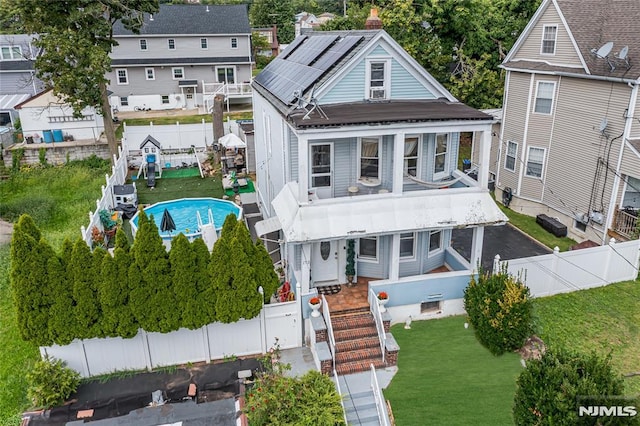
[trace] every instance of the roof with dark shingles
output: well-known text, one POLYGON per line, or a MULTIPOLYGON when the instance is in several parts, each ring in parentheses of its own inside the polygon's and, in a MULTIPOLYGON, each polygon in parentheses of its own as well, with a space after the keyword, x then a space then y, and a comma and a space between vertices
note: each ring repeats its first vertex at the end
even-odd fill
POLYGON ((28 71, 34 69, 34 61, 30 60, 17 60, 15 61, 0 61, 0 71, 28 71))
POLYGON ((458 102, 451 102, 446 99, 438 99, 434 100, 412 100, 406 101, 360 102, 324 105, 320 107, 328 118, 323 118, 317 110, 310 114, 308 118, 304 119, 306 111, 302 110, 296 110, 289 117, 290 121, 298 128, 317 127, 329 127, 345 125, 358 125, 370 123, 417 122, 461 120, 492 120, 493 118, 489 115, 458 102))
MULTIPOLYGON (((251 33, 246 5, 179 5, 161 4, 158 13, 152 15, 153 21, 150 14, 144 14, 144 22, 140 31, 140 35, 196 35, 219 34, 247 34, 251 33)), ((125 28, 119 20, 114 26, 114 36, 128 36, 136 34, 125 28)))
MULTIPOLYGON (((591 74, 602 76, 634 79, 640 77, 640 1, 636 0, 556 0, 591 74), (616 66, 616 70, 612 71, 606 61, 597 57, 591 53, 591 49, 597 49, 608 42, 614 42, 614 47, 611 53, 612 58, 624 45, 629 47, 628 57, 632 65, 629 70, 621 60, 616 66)), ((503 64, 509 68, 516 67, 517 61, 503 64)), ((557 69, 560 67, 551 67, 557 69)), ((553 7, 551 3, 549 7, 553 7)))

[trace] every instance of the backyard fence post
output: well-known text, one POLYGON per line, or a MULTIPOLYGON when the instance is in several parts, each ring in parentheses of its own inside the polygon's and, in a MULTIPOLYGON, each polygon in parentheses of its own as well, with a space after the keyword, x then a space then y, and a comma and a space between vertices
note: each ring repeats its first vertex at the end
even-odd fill
POLYGON ((211 361, 211 354, 208 335, 208 327, 209 326, 205 325, 201 328, 202 332, 202 333, 205 351, 205 356, 206 362, 208 365, 211 361))
POLYGON ((558 246, 555 246, 553 252, 553 256, 550 269, 549 280, 549 290, 545 295, 550 295, 561 292, 560 291, 556 291, 556 287, 560 284, 557 278, 558 261, 559 257, 560 251, 558 246))
POLYGON ((611 281, 609 277, 610 263, 612 259, 612 255, 615 249, 613 247, 616 242, 615 238, 611 238, 608 243, 607 248, 607 252, 606 259, 603 266, 604 267, 603 274, 603 278, 604 282, 602 284, 603 286, 609 284, 611 281))

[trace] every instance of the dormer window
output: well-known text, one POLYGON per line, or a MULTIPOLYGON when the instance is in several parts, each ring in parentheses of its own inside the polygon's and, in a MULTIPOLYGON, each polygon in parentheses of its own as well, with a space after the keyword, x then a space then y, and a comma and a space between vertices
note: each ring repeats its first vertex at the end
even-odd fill
POLYGON ((367 88, 366 99, 379 100, 389 99, 390 89, 390 61, 386 59, 372 59, 367 62, 367 88))
POLYGON ((554 55, 556 49, 557 27, 556 25, 545 25, 543 28, 543 33, 541 53, 545 55, 554 55))

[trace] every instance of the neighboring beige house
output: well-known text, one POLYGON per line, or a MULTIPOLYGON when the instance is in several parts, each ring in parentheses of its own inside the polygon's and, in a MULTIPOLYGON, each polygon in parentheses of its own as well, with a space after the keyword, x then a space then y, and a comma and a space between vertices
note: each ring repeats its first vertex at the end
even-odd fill
POLYGON ((640 2, 636 0, 544 0, 501 66, 507 71, 496 180, 496 199, 510 201, 504 192, 511 192, 510 209, 530 215, 545 214, 557 218, 567 226, 569 236, 579 241, 590 239, 602 244, 611 236, 618 238, 634 238, 635 214, 640 210, 640 112, 638 108, 638 88, 640 81, 640 2))

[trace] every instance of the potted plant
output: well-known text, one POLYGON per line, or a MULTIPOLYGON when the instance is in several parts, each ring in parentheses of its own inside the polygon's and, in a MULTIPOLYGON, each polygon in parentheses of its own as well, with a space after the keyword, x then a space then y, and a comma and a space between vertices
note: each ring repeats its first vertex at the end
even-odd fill
POLYGON ((380 312, 386 312, 386 310, 385 306, 388 302, 389 301, 389 297, 387 293, 383 291, 382 291, 378 293, 377 297, 380 308, 380 312))
POLYGON ((109 238, 112 238, 115 234, 119 225, 119 221, 117 217, 117 213, 113 214, 106 210, 102 208, 99 212, 100 219, 103 226, 105 235, 109 238), (113 217, 116 216, 116 218, 113 217))
POLYGON ((93 246, 94 247, 104 247, 105 243, 104 238, 104 234, 98 227, 94 226, 93 226, 91 230, 91 235, 93 246))
POLYGON ((347 241, 347 255, 346 260, 347 260, 345 272, 346 277, 348 282, 348 286, 350 287, 354 285, 354 277, 356 272, 355 269, 355 240, 351 239, 347 241))
POLYGON ((315 296, 310 299, 308 303, 310 307, 312 310, 311 316, 314 317, 318 317, 321 315, 320 314, 319 310, 322 304, 322 300, 319 297, 315 296))

